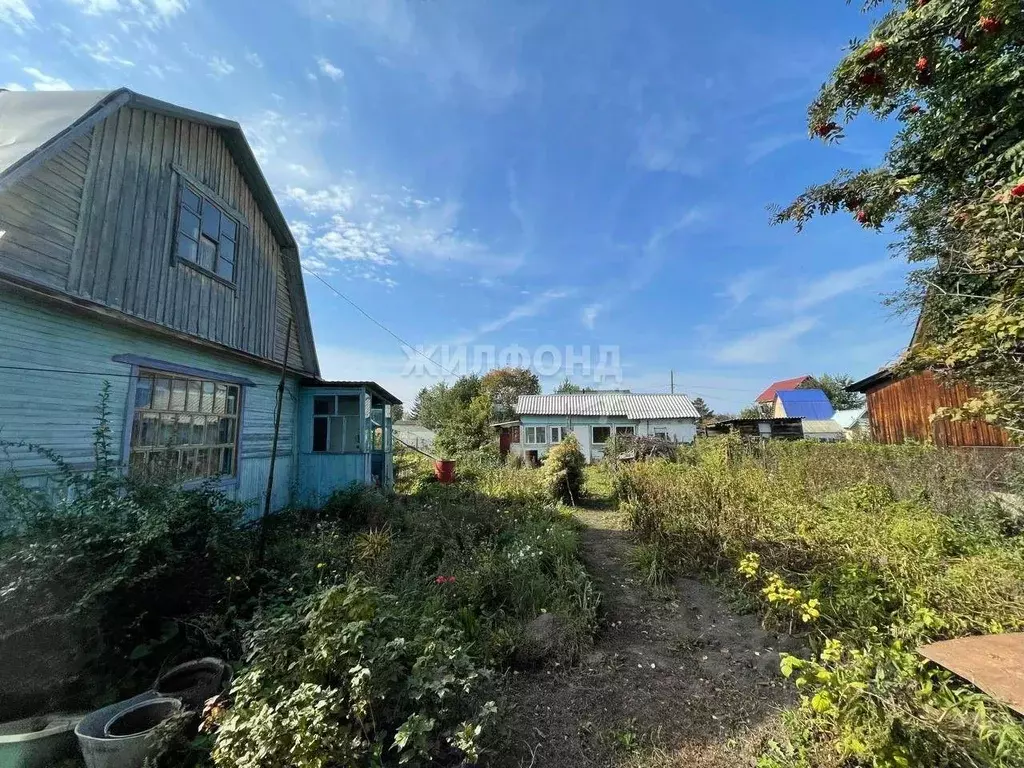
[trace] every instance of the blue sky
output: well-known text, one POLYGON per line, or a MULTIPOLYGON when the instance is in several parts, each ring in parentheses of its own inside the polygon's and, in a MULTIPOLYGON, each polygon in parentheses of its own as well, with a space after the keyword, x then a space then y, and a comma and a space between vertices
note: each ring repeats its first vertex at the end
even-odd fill
MULTIPOLYGON (((858 121, 840 149, 806 139, 805 108, 851 37, 865 34, 867 19, 841 0, 738 0, 734 3, 606 0, 596 3, 453 0, 284 0, 256 3, 227 0, 0 0, 0 87, 34 89, 129 87, 153 96, 241 121, 303 248, 304 262, 412 345, 460 344, 525 350, 618 347, 624 388, 666 392, 671 369, 679 390, 702 396, 718 411, 737 409, 774 379, 827 371, 866 375, 896 356, 909 339, 910 319, 893 317, 880 298, 898 287, 905 269, 888 257, 885 237, 863 231, 845 215, 813 223, 804 233, 769 225, 768 205, 783 202, 842 167, 857 168, 879 161, 891 128, 858 121)), ((406 375, 408 354, 389 336, 308 276, 307 290, 323 373, 333 378, 374 378, 408 400, 427 379, 406 375)))

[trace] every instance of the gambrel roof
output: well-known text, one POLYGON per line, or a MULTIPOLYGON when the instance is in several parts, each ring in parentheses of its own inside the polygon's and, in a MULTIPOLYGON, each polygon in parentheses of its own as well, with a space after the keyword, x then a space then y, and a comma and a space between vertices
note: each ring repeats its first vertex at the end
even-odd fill
POLYGON ((319 377, 319 372, 300 265, 298 247, 284 216, 238 122, 192 110, 145 96, 125 88, 111 91, 20 92, 0 90, 0 191, 32 172, 122 107, 135 108, 208 126, 218 131, 246 182, 282 251, 282 259, 296 320, 296 328, 304 360, 311 371, 319 377))

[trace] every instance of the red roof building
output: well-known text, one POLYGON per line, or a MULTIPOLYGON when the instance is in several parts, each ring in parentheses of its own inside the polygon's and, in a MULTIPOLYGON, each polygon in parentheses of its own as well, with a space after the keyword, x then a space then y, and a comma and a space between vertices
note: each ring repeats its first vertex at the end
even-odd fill
POLYGON ((813 377, 804 375, 799 377, 778 381, 773 383, 757 397, 755 402, 759 404, 766 403, 773 403, 777 392, 782 391, 790 391, 798 389, 798 388, 813 377))

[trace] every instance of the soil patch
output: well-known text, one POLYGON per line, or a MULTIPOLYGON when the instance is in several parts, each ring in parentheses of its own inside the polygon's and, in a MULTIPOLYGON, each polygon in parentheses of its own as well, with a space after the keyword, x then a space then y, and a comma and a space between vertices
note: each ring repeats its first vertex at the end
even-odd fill
POLYGON ((639 583, 628 565, 631 546, 617 510, 582 509, 576 514, 584 525, 583 538, 586 565, 602 594, 602 621, 593 651, 574 668, 556 667, 508 675, 504 704, 507 728, 502 754, 491 755, 484 764, 496 767, 521 766, 569 768, 575 766, 752 766, 762 743, 778 729, 780 711, 794 702, 791 686, 779 675, 779 652, 795 648, 793 638, 764 630, 756 616, 737 614, 717 589, 690 579, 679 580, 664 596, 656 595, 639 583))

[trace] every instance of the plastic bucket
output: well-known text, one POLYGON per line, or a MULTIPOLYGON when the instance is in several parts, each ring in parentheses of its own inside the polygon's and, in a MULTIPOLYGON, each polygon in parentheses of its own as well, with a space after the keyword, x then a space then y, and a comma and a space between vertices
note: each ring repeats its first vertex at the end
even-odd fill
POLYGON ((51 714, 43 716, 4 723, 0 723, 0 768, 49 768, 63 759, 76 755, 74 729, 82 719, 83 715, 51 714))
POLYGON ((451 460, 439 460, 434 463, 435 476, 441 483, 446 484, 454 482, 455 478, 455 461, 451 460))
MULTIPOLYGON (((171 702, 170 708, 165 703, 156 710, 129 719, 122 728, 136 727, 151 715, 162 714, 165 719, 181 709, 181 703, 175 699, 160 698, 154 691, 148 691, 130 699, 110 705, 87 715, 76 727, 75 732, 87 768, 141 768, 150 748, 149 739, 152 728, 147 731, 127 736, 107 737, 105 733, 112 722, 134 708, 156 702, 171 702)), ((151 724, 153 728, 163 720, 151 724)))
POLYGON ((230 684, 232 677, 232 671, 229 665, 221 659, 209 657, 175 666, 160 676, 156 681, 154 687, 159 695, 179 699, 186 709, 200 711, 207 700, 223 692, 230 684))

